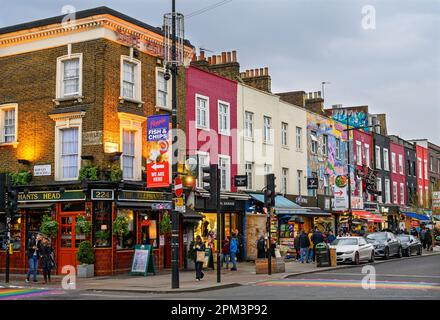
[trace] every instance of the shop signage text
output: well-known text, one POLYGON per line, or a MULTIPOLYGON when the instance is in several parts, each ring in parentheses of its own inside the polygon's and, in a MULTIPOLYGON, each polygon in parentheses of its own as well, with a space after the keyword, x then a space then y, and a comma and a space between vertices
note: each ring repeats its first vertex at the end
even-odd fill
POLYGON ((237 187, 247 187, 248 183, 248 179, 247 175, 238 175, 234 176, 234 186, 237 187))
POLYGON ((123 190, 119 192, 118 200, 143 201, 172 201, 172 195, 169 193, 156 192, 142 191, 133 191, 123 190))
POLYGON ((62 201, 85 200, 85 195, 82 190, 74 190, 70 191, 66 191, 62 193, 59 191, 48 191, 34 192, 30 192, 26 194, 21 191, 18 195, 18 202, 45 202, 62 201))
POLYGON ((310 189, 318 189, 318 178, 314 178, 316 177, 312 178, 307 178, 307 188, 310 189))
POLYGON ((94 200, 114 200, 114 191, 110 189, 92 189, 91 192, 91 199, 94 200))
POLYGON ((50 176, 51 174, 51 166, 50 164, 48 165, 35 165, 34 167, 34 171, 33 175, 36 176, 50 176))

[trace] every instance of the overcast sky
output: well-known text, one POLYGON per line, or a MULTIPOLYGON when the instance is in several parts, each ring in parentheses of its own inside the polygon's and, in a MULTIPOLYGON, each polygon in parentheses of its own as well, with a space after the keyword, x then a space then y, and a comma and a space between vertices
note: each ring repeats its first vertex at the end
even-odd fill
MULTIPOLYGON (((406 139, 417 138, 427 138, 440 146, 440 0, 269 0, 232 0, 204 13, 186 18, 186 36, 197 48, 204 47, 217 53, 236 49, 242 69, 268 66, 272 79, 272 92, 298 90, 319 91, 323 80, 331 83, 325 87, 326 108, 334 104, 353 105, 369 105, 371 113, 387 113, 388 134, 396 134, 406 139), (376 29, 366 29, 362 28, 363 9, 367 5, 372 5, 376 12, 376 29)), ((104 1, 82 0, 61 1, 47 0, 28 1, 22 0, 0 0, 0 26, 6 26, 61 14, 63 5, 72 5, 78 10, 104 5, 155 26, 162 26, 162 14, 171 10, 171 0, 110 0, 104 1)), ((220 0, 176 0, 178 11, 186 15, 220 2, 220 0)))

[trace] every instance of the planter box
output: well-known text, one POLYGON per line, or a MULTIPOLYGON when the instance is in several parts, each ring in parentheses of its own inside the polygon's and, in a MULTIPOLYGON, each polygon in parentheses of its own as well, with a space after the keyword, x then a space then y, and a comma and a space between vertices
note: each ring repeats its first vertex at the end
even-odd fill
MULTIPOLYGON (((272 256, 271 263, 271 269, 272 273, 281 273, 285 272, 285 263, 283 258, 273 258, 272 256)), ((256 272, 256 274, 267 274, 268 272, 268 259, 264 258, 266 259, 259 259, 255 260, 256 272)))
POLYGON ((89 278, 94 276, 94 264, 80 264, 77 267, 78 278, 89 278))

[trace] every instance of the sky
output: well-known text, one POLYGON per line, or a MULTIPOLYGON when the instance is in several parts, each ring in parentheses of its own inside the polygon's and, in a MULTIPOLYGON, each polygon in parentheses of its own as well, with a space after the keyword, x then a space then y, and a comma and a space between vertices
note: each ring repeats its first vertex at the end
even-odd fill
MULTIPOLYGON (((248 0, 176 0, 176 10, 189 17, 185 20, 185 36, 197 48, 206 48, 217 54, 223 51, 237 50, 237 57, 242 70, 268 66, 272 81, 272 93, 301 90, 308 92, 321 90, 321 82, 331 82, 325 86, 325 108, 338 104, 345 106, 368 105, 370 113, 387 113, 388 134, 395 134, 405 139, 426 138, 440 146, 440 0, 248 0), (207 7, 215 7, 199 14, 190 15, 207 7)), ((109 0, 105 1, 83 0, 56 1, 52 0, 0 0, 0 27, 26 22, 62 14, 63 5, 71 5, 78 11, 104 5, 154 26, 162 26, 163 13, 171 11, 171 0, 109 0)))

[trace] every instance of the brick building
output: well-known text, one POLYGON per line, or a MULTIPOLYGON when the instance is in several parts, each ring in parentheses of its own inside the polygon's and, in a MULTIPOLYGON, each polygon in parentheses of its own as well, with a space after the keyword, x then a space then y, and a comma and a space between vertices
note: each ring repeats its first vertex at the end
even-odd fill
MULTIPOLYGON (((170 112, 170 82, 165 81, 162 55, 163 35, 161 30, 105 7, 76 12, 76 20, 65 25, 61 16, 31 22, 0 29, 0 111, 4 133, 0 138, 0 171, 16 174, 22 171, 27 181, 15 186, 19 194, 19 213, 14 217, 12 238, 14 250, 11 262, 11 272, 23 272, 27 267, 25 247, 30 235, 40 229, 42 215, 51 215, 59 224, 58 235, 53 239, 59 272, 63 265, 76 265, 76 253, 79 243, 87 238, 95 246, 95 275, 101 275, 129 271, 135 244, 152 244, 157 269, 163 267, 169 259, 169 240, 162 241, 159 227, 162 217, 168 214, 171 207, 171 194, 169 189, 149 189, 145 182, 145 168, 149 152, 146 140, 146 119, 151 115, 170 112), (75 233, 76 218, 81 215, 93 222, 93 232, 87 236, 75 233), (129 220, 128 235, 113 236, 113 222, 119 216, 129 220)), ((185 54, 188 64, 194 48, 186 41, 185 54)), ((179 88, 183 87, 184 71, 178 75, 179 88)), ((0 259, 0 269, 4 267, 4 258, 0 259)), ((0 224, 6 219, 0 214, 0 224)), ((180 89, 180 97, 184 96, 180 89)))

